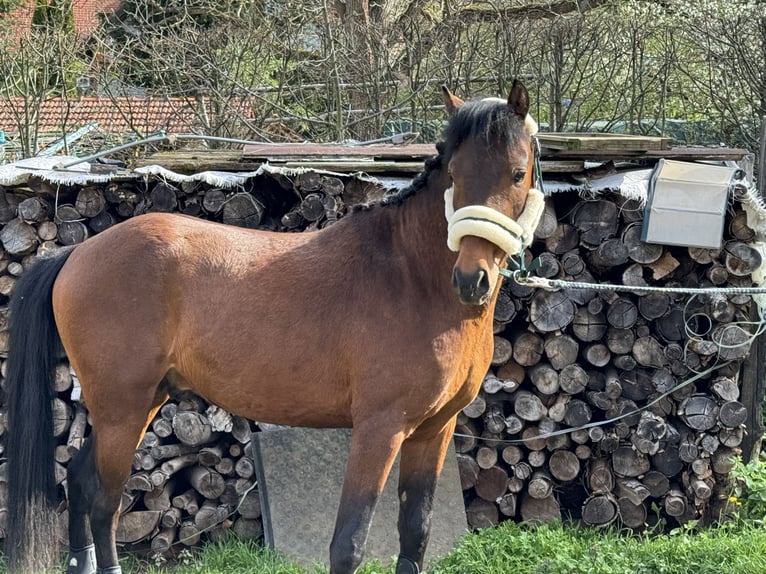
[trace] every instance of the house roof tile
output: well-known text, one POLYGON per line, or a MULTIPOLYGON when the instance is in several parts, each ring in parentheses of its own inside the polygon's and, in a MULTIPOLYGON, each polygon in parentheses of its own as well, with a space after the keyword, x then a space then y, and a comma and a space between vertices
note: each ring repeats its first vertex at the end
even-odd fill
POLYGON ((98 122, 100 130, 112 133, 124 133, 137 132, 143 135, 161 130, 178 133, 194 131, 198 124, 198 116, 192 107, 193 103, 184 98, 122 97, 113 99, 102 97, 83 97, 75 99, 53 98, 42 103, 35 119, 32 115, 25 115, 25 101, 21 98, 0 98, 0 129, 10 134, 19 132, 18 126, 30 121, 36 121, 39 133, 68 133, 93 122, 98 122))

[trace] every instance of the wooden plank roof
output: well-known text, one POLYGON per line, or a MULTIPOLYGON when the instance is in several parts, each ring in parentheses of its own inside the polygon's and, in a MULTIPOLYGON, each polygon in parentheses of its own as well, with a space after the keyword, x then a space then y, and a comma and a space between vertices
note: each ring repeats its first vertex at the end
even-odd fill
POLYGON ((276 160, 285 161, 289 159, 317 159, 326 158, 336 160, 343 158, 364 159, 376 159, 397 161, 418 159, 419 160, 435 155, 436 151, 434 144, 418 144, 402 145, 384 144, 362 145, 329 144, 309 143, 287 143, 285 144, 253 144, 244 146, 242 152, 242 158, 250 160, 276 160))
POLYGON ((644 151, 669 149, 672 139, 663 137, 605 133, 550 133, 542 132, 537 135, 541 145, 550 149, 578 151, 601 151, 607 149, 611 151, 644 151))
MULTIPOLYGON (((750 152, 744 149, 715 146, 687 146, 669 147, 669 139, 640 136, 627 136, 613 137, 609 134, 588 134, 587 139, 581 134, 539 134, 542 160, 589 160, 600 161, 630 159, 658 159, 669 156, 675 159, 740 160, 750 152), (567 141, 580 142, 576 144, 566 143, 567 141), (553 140, 560 143, 547 144, 553 140)), ((286 144, 263 144, 245 145, 241 154, 242 160, 281 163, 292 161, 316 161, 320 160, 335 161, 421 161, 436 154, 434 144, 415 144, 405 145, 379 144, 360 146, 338 144, 290 143, 286 144)))
MULTIPOLYGON (((137 160, 136 166, 159 165, 180 173, 193 173, 206 170, 237 171, 251 171, 266 163, 289 168, 313 168, 344 173, 361 172, 372 174, 414 174, 422 171, 424 160, 436 154, 436 148, 430 144, 399 146, 377 144, 373 146, 346 146, 334 144, 260 144, 246 146, 242 149, 219 149, 189 148, 174 150, 164 150, 137 160)), ((585 171, 585 161, 605 162, 626 160, 652 163, 662 158, 685 160, 728 160, 737 161, 749 154, 748 150, 735 148, 692 146, 642 152, 602 150, 593 151, 541 149, 543 173, 577 173, 585 171)))

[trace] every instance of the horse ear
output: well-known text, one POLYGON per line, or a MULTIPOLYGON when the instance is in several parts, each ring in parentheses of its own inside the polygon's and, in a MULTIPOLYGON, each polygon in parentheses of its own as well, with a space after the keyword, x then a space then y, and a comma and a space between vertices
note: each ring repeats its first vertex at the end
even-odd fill
POLYGON ((508 106, 518 115, 523 119, 526 119, 530 106, 528 91, 522 82, 518 79, 514 79, 509 97, 508 98, 508 106))
POLYGON ((448 115, 450 116, 454 113, 456 109, 464 103, 464 101, 453 94, 450 91, 445 85, 441 87, 445 105, 448 115))

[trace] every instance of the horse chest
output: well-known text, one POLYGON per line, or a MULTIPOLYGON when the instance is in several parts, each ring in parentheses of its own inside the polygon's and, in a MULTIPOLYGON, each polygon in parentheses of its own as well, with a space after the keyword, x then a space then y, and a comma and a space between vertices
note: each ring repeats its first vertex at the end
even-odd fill
POLYGON ((475 397, 479 390, 485 375, 490 365, 493 352, 493 339, 491 330, 488 326, 480 324, 475 326, 467 333, 465 329, 461 330, 459 337, 438 351, 442 354, 442 359, 445 364, 447 375, 444 382, 447 386, 447 393, 455 402, 468 404, 475 397))

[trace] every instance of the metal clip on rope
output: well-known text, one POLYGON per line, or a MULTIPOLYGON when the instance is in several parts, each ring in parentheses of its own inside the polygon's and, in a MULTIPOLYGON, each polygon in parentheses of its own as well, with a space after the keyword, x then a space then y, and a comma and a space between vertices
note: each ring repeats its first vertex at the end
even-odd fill
POLYGON ((526 272, 522 272, 521 270, 511 271, 510 274, 502 273, 505 275, 510 277, 518 284, 524 286, 543 289, 547 291, 558 291, 562 288, 556 285, 549 279, 537 276, 533 276, 526 272))

